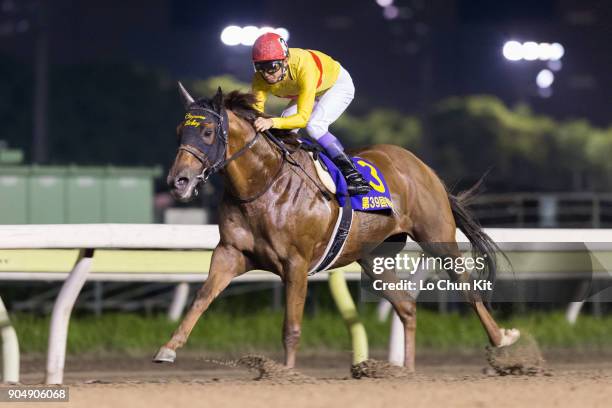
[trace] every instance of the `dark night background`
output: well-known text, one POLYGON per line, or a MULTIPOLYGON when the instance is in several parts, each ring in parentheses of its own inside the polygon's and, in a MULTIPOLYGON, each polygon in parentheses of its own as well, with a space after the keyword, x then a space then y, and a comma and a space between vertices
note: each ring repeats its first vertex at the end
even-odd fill
MULTIPOLYGON (((108 1, 83 1, 55 0, 48 5, 49 52, 51 64, 108 63, 139 63, 166 69, 176 77, 204 77, 231 72, 246 81, 250 76, 248 47, 233 48, 224 46, 218 36, 226 24, 286 26, 291 32, 290 45, 323 50, 338 59, 353 75, 361 96, 408 111, 418 109, 423 100, 423 65, 430 55, 432 71, 430 98, 434 100, 450 95, 472 93, 489 93, 497 95, 510 102, 521 96, 530 100, 540 111, 560 116, 587 116, 600 124, 608 124, 610 78, 608 74, 612 68, 612 55, 609 50, 611 6, 605 1, 520 0, 503 2, 476 0, 398 0, 394 4, 404 8, 409 16, 387 21, 375 1, 313 0, 308 2, 250 1, 211 2, 190 0, 108 1), (535 68, 506 62, 499 53, 505 40, 514 38, 561 42, 568 50, 553 98, 546 100, 531 99, 529 90, 520 90, 521 79, 532 80, 525 72, 535 68), (570 103, 579 98, 583 103, 570 103)), ((23 62, 32 62, 34 39, 31 29, 24 33, 2 37, 1 50, 5 56, 16 57, 23 62)))
MULTIPOLYGON (((608 171, 604 164, 584 169, 577 164, 565 170, 565 181, 551 180, 547 172, 562 175, 552 162, 570 162, 562 153, 582 149, 590 139, 582 139, 575 145, 557 145, 555 141, 573 138, 572 126, 586 125, 585 133, 599 135, 602 144, 589 147, 592 160, 603 160, 602 155, 612 144, 612 137, 606 130, 610 124, 612 55, 609 51, 612 7, 606 1, 550 0, 529 1, 439 0, 395 0, 401 15, 392 21, 383 17, 382 9, 374 0, 348 1, 237 1, 215 2, 189 0, 77 1, 0 0, 0 139, 6 139, 12 147, 25 148, 28 159, 48 163, 82 163, 169 164, 174 154, 173 128, 181 113, 174 80, 199 81, 226 73, 245 83, 251 78, 250 47, 227 47, 220 42, 220 31, 229 24, 286 27, 290 32, 289 46, 318 49, 331 55, 348 69, 356 83, 357 97, 348 112, 358 119, 385 108, 394 115, 417 118, 423 122, 419 143, 397 142, 415 150, 451 183, 458 178, 474 179, 490 166, 501 168, 494 189, 608 189, 608 178, 594 178, 593 173, 608 171), (544 115, 560 127, 552 131, 535 131, 542 141, 551 144, 542 155, 528 159, 539 162, 539 169, 510 155, 504 164, 496 162, 500 146, 512 144, 512 139, 487 147, 482 126, 495 138, 503 133, 477 121, 459 125, 439 119, 440 102, 449 98, 491 94, 504 110, 529 105, 529 115, 544 115), (561 70, 555 73, 552 97, 539 97, 534 77, 548 63, 540 61, 516 63, 505 60, 500 52, 504 43, 509 40, 559 42, 566 47, 561 70), (46 33, 49 77, 48 116, 48 148, 38 155, 32 139, 33 107, 36 52, 41 30, 46 33), (519 167, 525 169, 520 181, 512 182, 505 178, 519 167), (477 160, 478 164, 450 167, 451 157, 458 162, 477 160), (451 129, 451 134, 440 133, 440 129, 451 129)), ((338 130, 348 145, 378 139, 355 138, 338 130)), ((532 151, 533 138, 521 149, 532 151)), ((491 106, 487 100, 479 100, 483 106, 491 106)))

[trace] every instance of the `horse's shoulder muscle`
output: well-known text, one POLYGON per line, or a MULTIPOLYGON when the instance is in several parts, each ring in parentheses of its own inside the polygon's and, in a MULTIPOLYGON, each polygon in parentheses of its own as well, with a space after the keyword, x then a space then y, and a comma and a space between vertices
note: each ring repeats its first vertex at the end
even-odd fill
POLYGON ((236 207, 232 205, 222 205, 219 220, 219 229, 221 241, 225 244, 233 246, 240 250, 251 250, 254 246, 254 238, 250 227, 243 213, 236 207))

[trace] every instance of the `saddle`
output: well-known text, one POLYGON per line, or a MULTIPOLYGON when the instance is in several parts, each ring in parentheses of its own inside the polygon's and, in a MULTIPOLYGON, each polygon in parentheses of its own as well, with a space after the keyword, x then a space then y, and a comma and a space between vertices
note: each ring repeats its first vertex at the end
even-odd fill
POLYGON ((345 200, 350 199, 352 209, 358 211, 379 211, 392 210, 393 206, 389 189, 382 172, 376 165, 365 159, 357 156, 351 158, 362 175, 370 184, 372 188, 368 194, 353 196, 348 195, 346 181, 337 167, 320 146, 313 141, 306 139, 300 139, 301 143, 299 148, 308 152, 313 162, 318 177, 325 189, 336 196, 340 206, 344 206, 345 200))

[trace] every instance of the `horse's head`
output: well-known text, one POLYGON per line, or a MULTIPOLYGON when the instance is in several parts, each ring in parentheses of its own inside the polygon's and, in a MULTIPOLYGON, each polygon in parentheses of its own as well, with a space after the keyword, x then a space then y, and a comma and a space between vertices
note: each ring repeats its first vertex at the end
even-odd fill
POLYGON ((171 190, 172 195, 179 201, 186 202, 198 195, 198 184, 206 181, 209 176, 221 168, 226 156, 228 137, 228 116, 223 104, 223 96, 220 88, 215 96, 211 100, 203 99, 195 101, 179 81, 179 89, 187 112, 184 119, 177 128, 177 133, 179 144, 177 155, 167 178, 167 182, 171 190))

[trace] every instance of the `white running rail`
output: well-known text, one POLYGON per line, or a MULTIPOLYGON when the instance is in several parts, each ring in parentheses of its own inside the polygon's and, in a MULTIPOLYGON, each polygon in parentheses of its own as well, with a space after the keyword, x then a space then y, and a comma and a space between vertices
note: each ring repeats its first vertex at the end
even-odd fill
MULTIPOLYGON (((104 280, 103 274, 89 274, 93 257, 96 249, 190 249, 209 250, 214 248, 219 240, 218 225, 120 224, 83 224, 63 225, 3 225, 0 229, 0 249, 80 249, 79 256, 70 274, 52 273, 29 273, 0 272, 0 280, 23 279, 65 279, 52 312, 48 346, 46 382, 50 384, 61 384, 63 380, 68 325, 73 306, 85 282, 90 278, 104 280)), ((544 243, 567 242, 605 243, 612 242, 612 229, 486 229, 495 242, 540 242, 544 243)), ((2 332, 4 359, 4 381, 18 381, 19 353, 15 333, 2 306, 0 310, 0 326, 2 332)), ((169 279, 162 274, 107 274, 107 279, 127 281, 174 281, 178 283, 197 280, 203 281, 206 276, 193 274, 182 276, 178 274, 169 279)), ((258 281, 267 280, 275 281, 279 278, 269 273, 255 272, 241 276, 242 281, 254 280, 258 281)), ((353 267, 346 279, 359 279, 359 270, 353 267)), ((327 279, 327 272, 313 276, 315 280, 327 279)), ((458 233, 458 241, 467 241, 463 234, 458 233)), ((577 305, 572 305, 572 315, 576 315, 577 305)), ((399 342, 391 338, 391 349, 399 342)), ((402 361, 396 355, 393 361, 402 361)), ((176 306, 172 311, 176 316, 176 306)))

